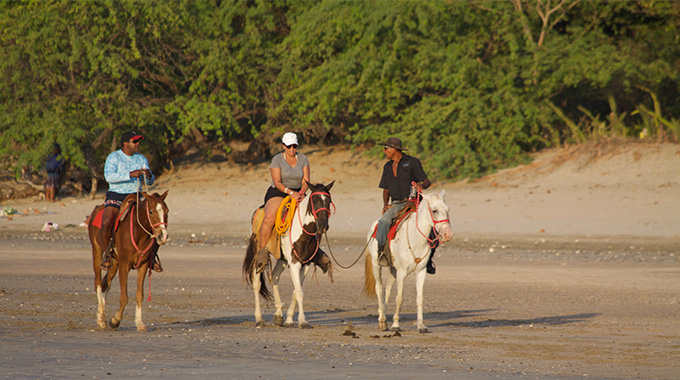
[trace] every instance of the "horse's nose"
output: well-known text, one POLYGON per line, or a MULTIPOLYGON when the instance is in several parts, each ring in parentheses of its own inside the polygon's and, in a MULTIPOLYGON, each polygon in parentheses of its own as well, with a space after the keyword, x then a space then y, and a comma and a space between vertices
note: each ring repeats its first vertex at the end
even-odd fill
POLYGON ((440 234, 442 243, 443 242, 447 242, 451 240, 453 236, 453 233, 449 223, 448 225, 448 223, 444 225, 440 234))
POLYGON ((167 242, 168 238, 168 234, 167 229, 166 230, 165 228, 161 230, 159 235, 160 235, 157 239, 158 244, 164 244, 167 242))

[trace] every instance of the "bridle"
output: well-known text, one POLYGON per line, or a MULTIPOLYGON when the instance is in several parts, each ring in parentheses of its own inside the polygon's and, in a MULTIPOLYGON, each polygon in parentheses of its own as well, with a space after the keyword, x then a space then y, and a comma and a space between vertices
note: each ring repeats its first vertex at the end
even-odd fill
POLYGON ((427 205, 429 214, 433 223, 433 229, 435 237, 431 239, 420 230, 418 222, 418 210, 420 206, 420 194, 422 194, 422 190, 418 190, 418 194, 415 199, 416 209, 416 227, 418 231, 428 242, 430 248, 435 248, 439 241, 439 233, 436 227, 437 223, 451 223, 449 218, 439 220, 435 219, 429 201, 427 201, 427 205))
MULTIPOLYGON (((292 233, 289 232, 290 243, 293 252, 300 262, 303 264, 310 262, 315 256, 318 251, 320 244, 320 235, 316 232, 308 232, 303 226, 301 214, 301 207, 297 207, 297 212, 298 218, 302 231, 309 236, 315 236, 316 242, 316 248, 313 254, 306 260, 302 260, 293 245, 292 237, 292 233)), ((308 202, 312 210, 312 215, 316 226, 318 218, 318 213, 322 211, 328 211, 328 220, 330 216, 335 213, 336 208, 334 204, 331 200, 328 207, 322 207, 318 209, 315 209, 313 198, 315 195, 328 196, 330 200, 331 198, 330 193, 318 191, 310 193, 308 202), (331 205, 333 207, 333 211, 329 210, 331 205)))
POLYGON ((139 255, 138 261, 136 267, 138 268, 141 263, 143 255, 148 252, 155 243, 156 235, 163 229, 167 229, 167 222, 152 223, 149 207, 149 201, 145 198, 142 200, 144 201, 147 220, 153 232, 152 234, 143 226, 139 218, 139 206, 140 202, 139 191, 137 194, 137 205, 132 205, 133 211, 136 207, 136 218, 131 218, 130 223, 130 235, 132 243, 139 255), (151 240, 148 246, 143 250, 139 248, 134 237, 134 225, 135 219, 137 223, 147 235, 151 237, 151 240))

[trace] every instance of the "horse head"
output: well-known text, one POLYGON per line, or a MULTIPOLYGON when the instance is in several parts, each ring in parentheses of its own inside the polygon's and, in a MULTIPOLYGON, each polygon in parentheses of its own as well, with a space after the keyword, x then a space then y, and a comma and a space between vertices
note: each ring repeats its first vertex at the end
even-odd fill
POLYGON ((449 208, 445 202, 445 190, 443 190, 438 194, 429 194, 427 195, 423 194, 423 201, 420 203, 422 207, 426 204, 429 211, 429 216, 431 219, 434 227, 441 242, 447 242, 452 239, 453 235, 449 219, 449 208))
POLYGON ((334 184, 334 181, 327 185, 319 184, 312 184, 306 181, 305 180, 310 190, 310 195, 306 213, 314 218, 317 227, 316 234, 324 234, 329 228, 328 222, 331 212, 330 208, 333 204, 331 199, 330 190, 334 184))
POLYGON ((153 231, 152 234, 159 245, 166 243, 168 238, 167 226, 169 214, 169 211, 165 201, 169 190, 165 190, 167 191, 161 195, 155 193, 152 195, 145 193, 142 194, 146 200, 146 211, 149 224, 153 231))

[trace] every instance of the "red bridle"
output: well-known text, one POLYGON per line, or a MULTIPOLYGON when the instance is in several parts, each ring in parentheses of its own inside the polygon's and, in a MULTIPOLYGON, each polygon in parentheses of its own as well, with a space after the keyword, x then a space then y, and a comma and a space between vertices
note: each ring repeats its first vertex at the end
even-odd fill
MULTIPOLYGON (((317 243, 315 251, 310 258, 304 261, 302 260, 293 245, 292 235, 289 231, 290 244, 293 252, 301 263, 304 264, 312 260, 315 256, 318 251, 320 243, 320 236, 317 232, 311 233, 304 229, 304 226, 302 222, 300 207, 298 207, 297 210, 298 218, 301 228, 306 235, 315 236, 317 243)), ((330 208, 323 207, 315 210, 314 203, 312 197, 315 195, 326 195, 330 198, 330 194, 326 192, 312 192, 309 197, 309 201, 312 209, 312 215, 316 224, 318 219, 317 214, 324 210, 328 212, 328 217, 330 220, 330 216, 335 213, 336 208, 332 201, 328 204, 333 207, 333 212, 331 212, 330 208)))
MULTIPOLYGON (((416 201, 415 199, 416 207, 416 227, 418 231, 422 236, 426 238, 430 247, 430 248, 434 248, 439 239, 439 233, 436 227, 437 223, 450 223, 450 220, 448 218, 444 219, 436 220, 433 215, 432 209, 431 209, 429 201, 427 203, 429 214, 433 223, 433 228, 435 236, 434 239, 430 239, 429 235, 425 235, 420 229, 418 225, 418 210, 420 206, 420 197, 416 195, 416 201)), ((422 191, 418 190, 418 195, 422 194, 422 191)))

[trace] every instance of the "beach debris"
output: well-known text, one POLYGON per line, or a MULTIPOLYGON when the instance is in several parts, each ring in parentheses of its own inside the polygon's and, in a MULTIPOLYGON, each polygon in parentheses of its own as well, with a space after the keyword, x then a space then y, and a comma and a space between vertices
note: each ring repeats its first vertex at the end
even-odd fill
POLYGON ((0 216, 6 217, 10 217, 15 215, 19 215, 19 212, 15 209, 9 206, 2 206, 0 213, 0 216))
POLYGON ((54 231, 58 230, 58 225, 55 223, 50 222, 46 222, 43 227, 42 230, 42 232, 47 232, 54 231))

